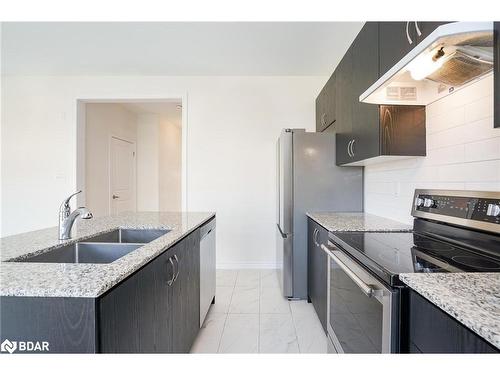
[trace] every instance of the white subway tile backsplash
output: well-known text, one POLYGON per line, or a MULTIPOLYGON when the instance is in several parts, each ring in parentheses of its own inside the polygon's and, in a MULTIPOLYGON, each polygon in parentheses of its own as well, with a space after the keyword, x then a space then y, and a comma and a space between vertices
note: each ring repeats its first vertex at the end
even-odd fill
POLYGON ((465 105, 464 110, 465 108, 465 122, 468 123, 476 121, 484 118, 491 117, 493 112, 493 105, 494 101, 493 99, 493 95, 479 99, 469 104, 465 105))
POLYGON ((437 133, 429 134, 427 137, 427 150, 431 150, 439 148, 468 143, 498 136, 498 130, 493 128, 493 119, 492 112, 490 117, 485 118, 469 123, 442 131, 437 133))
POLYGON ((465 188, 466 190, 487 191, 500 191, 500 181, 496 181, 498 182, 469 182, 465 183, 465 188))
POLYGON ((484 161, 450 165, 444 165, 440 167, 438 180, 444 182, 457 182, 461 181, 463 182, 500 181, 500 160, 494 160, 492 161, 484 161))
POLYGON ((456 107, 454 108, 449 108, 444 111, 440 114, 433 117, 426 115, 426 130, 427 134, 432 134, 451 128, 464 124, 465 120, 465 107, 456 107))
POLYGON ((424 163, 426 165, 438 165, 459 163, 464 162, 465 158, 465 145, 461 144, 440 148, 434 149, 430 149, 427 153, 427 157, 424 163))
POLYGON ((417 158, 383 163, 365 167, 365 211, 411 224, 412 219, 410 215, 412 196, 416 188, 455 190, 500 190, 500 129, 493 128, 493 77, 489 76, 447 97, 427 106, 426 110, 427 154, 426 158, 417 158))
POLYGON ((498 137, 492 138, 476 142, 472 142, 464 145, 465 151, 465 161, 469 162, 474 161, 487 160, 491 160, 500 159, 500 136, 498 137))

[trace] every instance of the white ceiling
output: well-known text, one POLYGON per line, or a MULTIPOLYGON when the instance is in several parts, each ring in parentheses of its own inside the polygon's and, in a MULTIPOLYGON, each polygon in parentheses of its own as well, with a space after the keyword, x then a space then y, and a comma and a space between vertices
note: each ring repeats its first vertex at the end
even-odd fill
POLYGON ((364 23, 358 22, 321 22, 223 23, 111 23, 3 23, 2 36, 2 74, 95 75, 330 75, 364 23))

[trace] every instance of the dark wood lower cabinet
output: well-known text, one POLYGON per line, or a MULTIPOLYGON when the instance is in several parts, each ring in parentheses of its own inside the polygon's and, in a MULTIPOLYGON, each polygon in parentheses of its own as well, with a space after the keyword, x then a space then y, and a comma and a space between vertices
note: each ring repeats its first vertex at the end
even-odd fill
POLYGON ((0 339, 15 341, 48 341, 50 353, 185 353, 189 352, 199 330, 200 320, 200 233, 199 228, 98 298, 4 297, 0 297, 1 315, 0 339), (174 282, 168 283, 177 275, 174 282))
POLYGON ((136 273, 98 299, 99 313, 99 327, 98 331, 99 345, 99 352, 106 353, 152 353, 159 352, 167 353, 173 351, 172 338, 172 319, 173 297, 172 289, 166 282, 174 276, 174 270, 168 259, 182 246, 184 242, 180 242, 136 273))
POLYGON ((200 314, 200 246, 199 233, 197 230, 197 236, 189 236, 186 240, 181 243, 182 248, 178 249, 174 249, 174 253, 178 258, 178 278, 172 286, 172 300, 176 302, 171 304, 172 348, 172 352, 177 353, 185 353, 189 352, 199 330, 200 314))
POLYGON ((101 353, 188 353, 199 329, 199 269, 200 265, 199 250, 199 229, 185 238, 124 282, 115 287, 99 300, 100 322, 99 347, 101 353), (173 278, 173 283, 168 285, 173 278))
POLYGON ((416 292, 410 290, 409 301, 409 317, 408 352, 413 353, 499 353, 499 351, 485 340, 416 292))
MULTIPOLYGON (((1 296, 0 301, 0 343, 6 340, 18 342, 23 341, 49 342, 49 353, 93 353, 97 351, 97 343, 95 335, 96 329, 96 306, 95 299, 89 298, 43 297, 19 297, 1 296)), ((24 353, 19 350, 14 353, 24 353)))
POLYGON ((321 243, 325 244, 328 240, 328 231, 318 224, 313 220, 309 218, 308 221, 308 300, 312 303, 325 332, 327 331, 327 255, 320 247, 321 243))

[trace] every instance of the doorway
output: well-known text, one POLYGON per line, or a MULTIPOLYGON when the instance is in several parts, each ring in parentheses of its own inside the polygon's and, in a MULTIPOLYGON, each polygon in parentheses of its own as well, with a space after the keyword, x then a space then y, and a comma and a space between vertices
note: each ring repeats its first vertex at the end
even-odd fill
POLYGON ((109 156, 110 162, 110 188, 109 195, 111 196, 110 203, 110 213, 114 215, 124 212, 137 210, 136 185, 137 187, 136 170, 136 146, 135 142, 129 141, 111 135, 110 144, 110 152, 109 156))
POLYGON ((185 141, 182 99, 146 101, 119 100, 78 101, 78 131, 77 184, 85 193, 78 203, 87 207, 97 216, 115 215, 125 212, 148 211, 182 211, 186 206, 185 187, 185 141))

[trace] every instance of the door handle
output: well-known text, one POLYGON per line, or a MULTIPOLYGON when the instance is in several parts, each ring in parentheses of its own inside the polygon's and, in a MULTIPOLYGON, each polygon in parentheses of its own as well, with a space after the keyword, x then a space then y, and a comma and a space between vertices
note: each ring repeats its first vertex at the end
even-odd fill
POLYGON ((177 265, 177 271, 173 279, 173 282, 175 282, 178 278, 180 270, 179 263, 179 261, 177 256, 176 254, 172 257, 174 258, 177 265))
POLYGON ((170 286, 174 283, 175 279, 175 267, 174 263, 172 259, 172 257, 171 256, 168 260, 168 261, 172 266, 172 277, 167 281, 167 285, 170 286))
POLYGON ((112 199, 117 199, 121 197, 118 195, 113 194, 112 197, 112 199))

